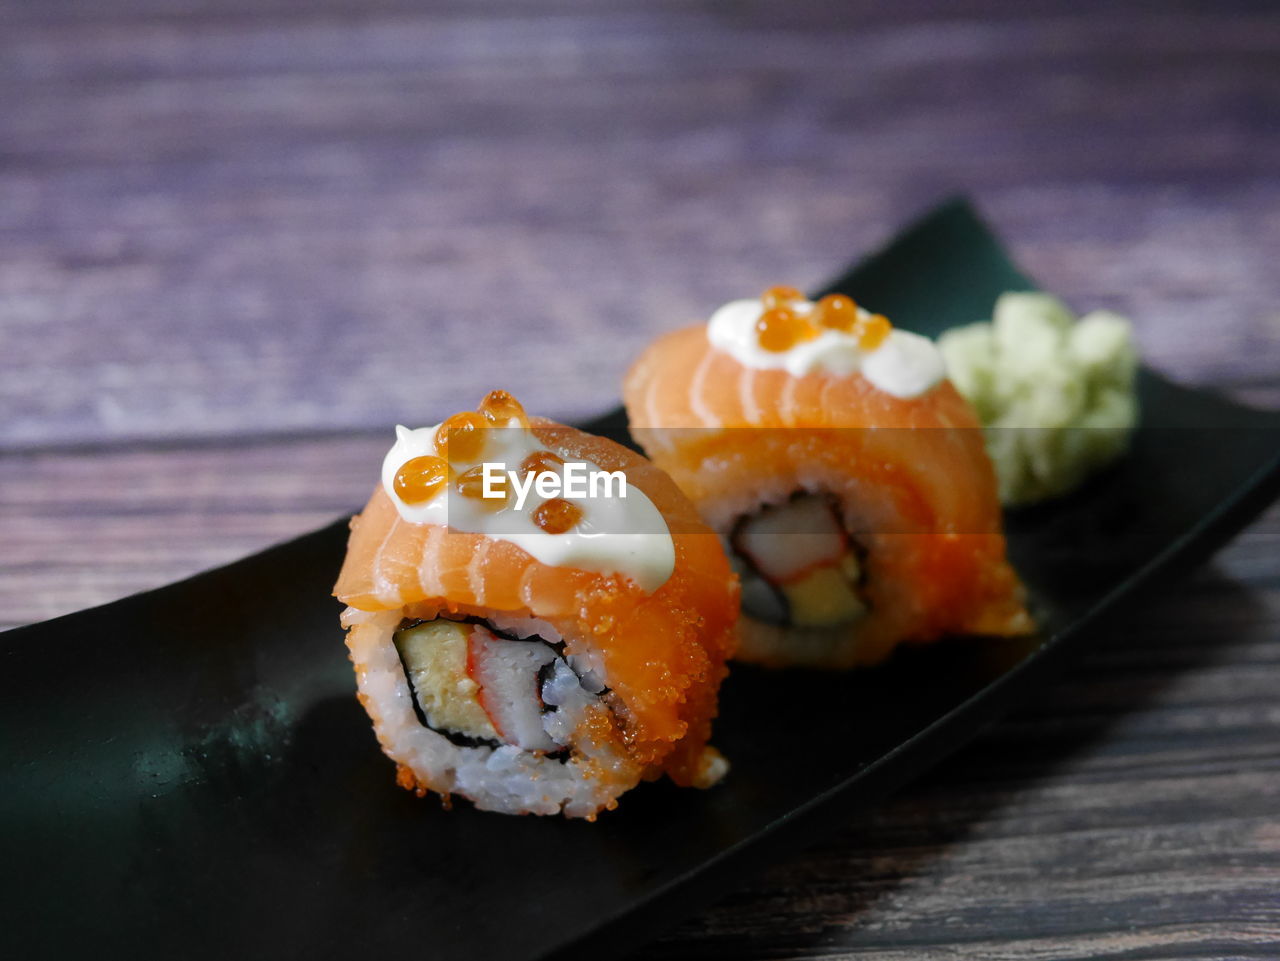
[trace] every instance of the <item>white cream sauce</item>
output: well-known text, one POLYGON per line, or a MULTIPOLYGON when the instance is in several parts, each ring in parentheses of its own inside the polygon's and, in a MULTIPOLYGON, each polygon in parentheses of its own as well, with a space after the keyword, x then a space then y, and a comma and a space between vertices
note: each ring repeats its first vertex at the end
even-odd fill
MULTIPOLYGON (((946 377, 946 368, 940 352, 931 339, 894 328, 874 350, 864 351, 853 334, 824 327, 813 339, 799 341, 786 351, 771 351, 760 346, 756 325, 764 309, 761 300, 745 299, 730 302, 717 310, 708 322, 708 338, 713 346, 728 353, 745 366, 758 369, 786 369, 792 376, 800 377, 815 371, 824 371, 841 377, 859 372, 877 388, 896 397, 907 399, 919 396, 931 389, 946 377)), ((805 301, 791 305, 802 316, 811 312, 815 304, 805 301)), ((869 317, 868 313, 858 308, 860 317, 869 317)))
MULTIPOLYGON (((488 501, 461 495, 448 484, 426 503, 408 504, 397 495, 393 484, 398 471, 407 461, 420 456, 440 456, 435 440, 439 425, 413 430, 398 425, 396 442, 383 460, 382 486, 403 519, 414 524, 433 524, 513 543, 544 564, 602 573, 618 573, 632 579, 646 593, 654 592, 671 577, 675 562, 674 543, 664 517, 642 491, 630 484, 598 485, 597 496, 568 499, 583 511, 581 519, 565 533, 551 534, 536 525, 532 514, 546 500, 531 487, 521 510, 516 510, 514 491, 500 510, 491 510, 488 501), (602 496, 607 489, 613 496, 602 496)), ((458 473, 486 462, 499 465, 501 470, 519 471, 521 462, 531 453, 546 449, 533 432, 513 420, 505 427, 487 429, 485 449, 473 463, 452 465, 458 473)), ((602 470, 590 461, 576 461, 589 473, 602 470)), ((564 467, 558 473, 563 489, 564 467)))

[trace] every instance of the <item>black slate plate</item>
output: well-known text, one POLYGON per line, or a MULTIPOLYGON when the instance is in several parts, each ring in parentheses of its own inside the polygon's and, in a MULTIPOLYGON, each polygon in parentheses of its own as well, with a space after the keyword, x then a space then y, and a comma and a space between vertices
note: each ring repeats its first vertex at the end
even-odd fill
MULTIPOLYGON (((478 813, 462 802, 451 813, 398 789, 357 702, 330 592, 347 532, 341 522, 222 569, 119 602, 4 634, 0 683, 3 753, 0 781, 5 879, 0 926, 12 957, 335 957, 530 958, 629 947, 719 891, 770 852, 814 838, 825 825, 896 787, 972 735, 1080 649, 1098 618, 1157 576, 1206 557, 1280 492, 1279 415, 1258 413, 1147 374, 1140 381, 1146 422, 1127 460, 1066 500, 1009 517, 1010 549, 1046 628, 1043 638, 1025 642, 962 640, 901 652, 883 667, 846 677, 737 669, 725 687, 716 741, 735 762, 728 782, 707 794, 645 784, 596 824, 478 813)), ((967 206, 945 205, 835 284, 907 326, 930 333, 986 315, 1001 290, 1029 287, 967 206)), ((617 413, 594 426, 615 432, 625 426, 617 413)))

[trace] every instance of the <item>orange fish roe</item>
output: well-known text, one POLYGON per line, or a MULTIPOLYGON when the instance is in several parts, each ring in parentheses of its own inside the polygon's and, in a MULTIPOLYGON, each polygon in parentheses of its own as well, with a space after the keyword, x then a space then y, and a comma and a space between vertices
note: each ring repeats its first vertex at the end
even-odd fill
POLYGON ((490 486, 500 492, 500 496, 492 497, 485 497, 484 488, 483 465, 477 465, 467 470, 456 478, 455 487, 462 496, 480 501, 483 506, 496 511, 505 506, 508 496, 506 474, 499 475, 490 486))
POLYGON ((817 302, 811 318, 818 326, 847 333, 853 330, 858 320, 859 314, 855 302, 847 296, 840 294, 832 294, 823 297, 817 302))
POLYGON ((531 453, 520 463, 520 470, 522 477, 530 474, 553 473, 558 473, 565 462, 560 456, 549 450, 539 450, 531 453))
POLYGON ((785 306, 777 306, 765 310, 755 324, 760 346, 764 349, 775 352, 782 352, 788 350, 799 342, 816 336, 817 332, 806 319, 798 315, 792 308, 785 306))
POLYGON ((892 324, 881 314, 865 315, 851 298, 842 294, 829 294, 817 301, 810 313, 801 315, 795 305, 804 301, 803 295, 793 287, 775 286, 765 291, 761 298, 763 310, 755 325, 759 346, 773 352, 785 352, 801 342, 818 336, 824 328, 852 335, 857 339, 860 349, 867 351, 875 350, 891 332, 892 324))
MULTIPOLYGON (((531 417, 535 442, 521 437, 520 459, 544 446, 567 460, 588 461, 605 470, 621 470, 665 518, 675 550, 675 568, 666 583, 650 592, 621 572, 547 565, 502 535, 460 531, 440 537, 441 523, 403 523, 399 500, 379 484, 354 527, 336 591, 344 603, 373 616, 352 620, 348 641, 363 706, 371 717, 385 752, 406 769, 397 780, 407 789, 468 795, 482 808, 506 801, 457 778, 452 763, 437 762, 415 749, 413 703, 379 680, 388 669, 397 677, 402 669, 389 645, 404 618, 513 616, 515 611, 553 626, 569 650, 600 661, 612 691, 600 711, 589 711, 575 730, 568 763, 580 770, 583 786, 560 777, 559 759, 529 758, 528 775, 511 773, 515 782, 538 813, 552 813, 565 796, 563 811, 573 817, 590 817, 643 778, 665 770, 678 785, 695 784, 716 709, 716 691, 725 674, 725 657, 734 645, 738 587, 718 539, 697 520, 697 512, 665 474, 639 455, 610 441, 531 417)), ((445 489, 457 498, 453 484, 470 464, 458 464, 445 489)), ((554 514, 560 504, 544 505, 543 515, 554 514)))
POLYGON ((487 394, 479 406, 479 411, 490 424, 497 426, 506 426, 510 420, 515 419, 521 427, 529 427, 529 422, 523 407, 510 393, 504 390, 498 389, 487 394))
POLYGON ((858 339, 860 349, 868 351, 875 350, 882 343, 892 330, 892 326, 886 317, 880 314, 874 314, 869 317, 859 320, 855 333, 858 339))
POLYGON ((532 520, 541 529, 552 534, 562 534, 571 529, 583 516, 582 509, 570 502, 561 498, 553 498, 543 503, 533 512, 532 520))
POLYGON ((782 306, 788 306, 794 303, 804 300, 803 294, 794 287, 784 286, 775 286, 766 290, 762 296, 761 300, 766 310, 782 306))
POLYGON ((491 425, 478 413, 471 411, 464 411, 451 416, 442 423, 435 436, 436 449, 452 464, 463 463, 477 460, 483 452, 485 445, 484 429, 491 425))
POLYGON ((407 504, 418 504, 428 502, 442 490, 449 472, 446 462, 438 457, 427 455, 413 458, 401 466, 394 479, 393 486, 398 497, 407 504))

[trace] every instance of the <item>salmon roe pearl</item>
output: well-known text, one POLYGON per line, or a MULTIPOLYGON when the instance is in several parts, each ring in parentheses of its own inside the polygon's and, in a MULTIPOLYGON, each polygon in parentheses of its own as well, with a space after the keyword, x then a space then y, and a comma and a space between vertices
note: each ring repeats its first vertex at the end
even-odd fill
POLYGON ((813 319, 819 326, 848 333, 852 331, 858 320, 858 312, 855 302, 847 296, 840 294, 833 294, 822 297, 818 302, 813 313, 813 319))
POLYGON ((446 462, 438 457, 427 455, 413 458, 400 467, 394 479, 393 488, 398 497, 405 503, 413 505, 427 502, 439 493, 447 480, 448 470, 446 462))
POLYGON ((893 327, 885 316, 878 314, 874 314, 860 322, 856 333, 861 349, 867 351, 875 350, 887 338, 893 327))
POLYGON ((505 475, 500 475, 491 482, 491 488, 499 492, 501 496, 485 497, 484 490, 483 465, 478 465, 467 470, 456 478, 455 487, 462 496, 480 501, 483 506, 495 511, 505 506, 507 499, 507 480, 505 475))
POLYGON ((564 534, 580 521, 583 515, 581 508, 565 499, 553 498, 543 503, 533 512, 532 520, 540 528, 550 534, 564 534))
POLYGON ((522 477, 530 474, 553 473, 558 473, 565 462, 560 456, 549 450, 539 450, 531 453, 519 464, 522 477))
POLYGON ((766 310, 795 303, 804 299, 803 294, 794 287, 784 286, 775 286, 766 290, 762 296, 761 300, 766 310))
POLYGON ((436 449, 452 464, 464 463, 477 460, 485 448, 485 439, 484 429, 490 425, 479 413, 468 411, 464 411, 451 416, 442 423, 435 436, 436 449))
POLYGON ((755 326, 760 346, 764 349, 775 352, 782 352, 788 350, 800 341, 813 337, 817 334, 806 319, 799 316, 790 307, 774 307, 764 312, 757 321, 755 326))
POLYGON ((479 411, 490 424, 497 426, 506 426, 513 418, 523 427, 528 427, 528 419, 523 407, 508 391, 498 389, 487 394, 480 404, 479 411))

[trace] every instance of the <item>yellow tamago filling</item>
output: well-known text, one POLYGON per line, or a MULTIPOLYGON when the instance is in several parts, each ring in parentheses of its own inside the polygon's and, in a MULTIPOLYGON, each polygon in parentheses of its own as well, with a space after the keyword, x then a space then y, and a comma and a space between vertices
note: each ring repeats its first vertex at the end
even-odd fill
POLYGON ((844 555, 838 564, 818 566, 799 579, 779 586, 788 603, 792 625, 807 627, 827 627, 853 620, 865 613, 866 606, 857 589, 861 571, 857 557, 850 551, 844 555))
POLYGON ((500 739, 478 698, 480 687, 467 673, 468 641, 471 625, 447 620, 434 620, 397 632, 395 636, 395 644, 406 667, 420 706, 432 726, 438 730, 448 730, 479 739, 500 739))

